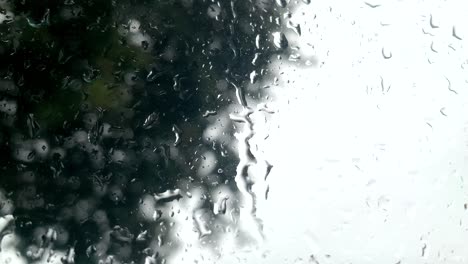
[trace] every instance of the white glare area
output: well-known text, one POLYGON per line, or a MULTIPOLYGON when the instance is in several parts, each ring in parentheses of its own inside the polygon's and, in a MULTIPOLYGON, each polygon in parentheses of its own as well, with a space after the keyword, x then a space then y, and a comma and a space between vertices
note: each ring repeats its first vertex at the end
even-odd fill
POLYGON ((290 45, 299 47, 302 58, 316 59, 316 66, 297 67, 294 63, 287 65, 287 55, 272 64, 271 69, 278 70, 279 86, 272 86, 270 107, 277 110, 266 124, 255 124, 256 136, 249 141, 273 167, 267 181, 268 197, 265 201, 265 187, 257 191, 257 217, 262 219, 264 240, 237 246, 230 236, 216 246, 216 253, 211 254, 208 249, 184 239, 191 246, 172 259, 174 263, 319 263, 468 263, 468 212, 465 208, 468 198, 465 181, 468 174, 468 48, 467 5, 462 1, 369 1, 330 1, 313 1, 292 11, 292 21, 301 26, 302 36, 297 36, 290 28, 283 29, 290 45))

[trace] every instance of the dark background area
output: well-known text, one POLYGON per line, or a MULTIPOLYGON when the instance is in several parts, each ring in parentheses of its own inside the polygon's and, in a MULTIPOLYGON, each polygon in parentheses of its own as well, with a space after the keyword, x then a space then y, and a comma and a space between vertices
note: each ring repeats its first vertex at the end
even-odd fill
MULTIPOLYGON (((237 192, 233 179, 238 160, 235 156, 221 153, 228 142, 207 142, 202 139, 203 131, 211 122, 203 115, 208 111, 219 112, 235 102, 235 90, 231 83, 241 87, 248 82, 251 71, 262 72, 271 56, 280 52, 271 43, 271 33, 279 28, 275 21, 279 13, 273 1, 163 1, 130 0, 46 1, 3 1, 1 12, 15 14, 0 25, 0 102, 5 110, 0 113, 0 188, 6 194, 0 206, 1 214, 12 213, 15 217, 15 230, 24 240, 22 252, 32 243, 45 248, 50 241, 44 234, 39 241, 30 235, 41 226, 59 225, 67 230, 70 238, 58 247, 75 249, 77 263, 90 263, 105 258, 94 253, 93 247, 102 237, 101 227, 91 215, 100 210, 106 213, 111 231, 111 241, 104 254, 113 255, 125 262, 141 262, 148 254, 148 243, 137 243, 134 238, 149 223, 141 223, 135 211, 143 194, 152 194, 180 188, 181 180, 210 188, 214 183, 197 180, 194 169, 199 162, 199 153, 216 145, 218 166, 224 168, 217 181, 237 192), (180 135, 176 155, 171 152, 175 131, 180 135), (92 204, 83 217, 78 212, 81 204, 92 204), (227 90, 219 90, 219 81, 229 84, 227 90), (121 254, 129 244, 133 249, 131 254, 121 254), (12 209, 7 209, 6 201, 12 201, 12 209), (138 42, 131 40, 135 36, 144 38, 138 42), (255 66, 251 61, 257 56, 255 66)), ((263 89, 247 95, 253 100, 262 98, 263 89)), ((160 234, 152 233, 150 237, 156 238, 160 234)))

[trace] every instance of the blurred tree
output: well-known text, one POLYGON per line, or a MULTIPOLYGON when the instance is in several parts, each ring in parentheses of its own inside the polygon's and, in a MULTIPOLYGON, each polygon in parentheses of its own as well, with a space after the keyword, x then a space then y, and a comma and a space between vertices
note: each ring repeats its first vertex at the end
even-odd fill
MULTIPOLYGON (((109 255, 116 261, 140 261, 150 255, 147 244, 135 243, 137 233, 146 228, 137 213, 143 194, 161 193, 177 188, 181 181, 193 181, 194 170, 203 149, 212 149, 213 145, 201 139, 209 122, 205 117, 226 108, 235 97, 234 84, 240 87, 251 79, 253 70, 262 74, 270 56, 278 52, 269 41, 273 31, 279 28, 277 7, 270 1, 146 0, 21 0, 9 1, 1 0, 0 5, 0 103, 1 120, 0 145, 2 156, 0 160, 0 185, 3 197, 0 201, 0 216, 14 213, 17 232, 30 246, 23 253, 31 259, 41 259, 44 253, 38 249, 48 247, 52 240, 63 240, 54 246, 64 249, 73 248, 74 259, 79 263, 102 260, 110 263, 109 255), (56 226, 53 232, 40 226, 56 226), (63 229, 64 237, 56 233, 63 229)), ((235 190, 232 180, 236 159, 228 155, 219 155, 218 162, 225 168, 218 181, 235 190)), ((259 89, 252 98, 260 98, 262 93, 259 89)), ((201 181, 197 184, 209 186, 214 183, 201 181)), ((150 237, 159 237, 152 229, 150 237)), ((65 262, 71 258, 63 256, 65 262)))

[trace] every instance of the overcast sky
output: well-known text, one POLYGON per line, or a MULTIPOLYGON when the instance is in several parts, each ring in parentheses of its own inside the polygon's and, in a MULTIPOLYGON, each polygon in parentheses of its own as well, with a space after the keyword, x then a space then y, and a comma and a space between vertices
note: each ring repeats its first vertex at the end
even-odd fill
MULTIPOLYGON (((463 209, 468 200, 468 47, 468 6, 462 1, 375 1, 369 2, 342 0, 316 1, 293 10, 291 19, 302 26, 302 36, 296 37, 292 30, 285 31, 291 46, 298 46, 304 58, 316 59, 316 65, 303 68, 273 62, 271 68, 281 72, 279 86, 271 88, 272 100, 269 105, 277 111, 267 123, 258 123, 252 143, 265 160, 274 165, 266 184, 270 187, 268 200, 258 199, 258 216, 263 220, 265 240, 257 245, 234 249, 226 243, 225 252, 217 262, 222 263, 314 263, 314 259, 320 263, 466 263, 468 259, 468 210, 463 209)), ((194 259, 215 260, 197 250, 194 259)), ((263 197, 263 191, 258 190, 257 197, 263 197)))

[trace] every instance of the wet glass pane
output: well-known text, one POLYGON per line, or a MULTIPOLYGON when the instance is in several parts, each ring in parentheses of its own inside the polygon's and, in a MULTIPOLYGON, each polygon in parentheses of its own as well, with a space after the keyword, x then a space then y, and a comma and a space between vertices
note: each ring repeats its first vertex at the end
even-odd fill
POLYGON ((460 0, 409 1, 207 0, 0 0, 0 264, 47 263, 149 264, 176 263, 394 263, 466 263, 468 259, 468 194, 465 181, 468 174, 468 93, 467 6, 460 0))

